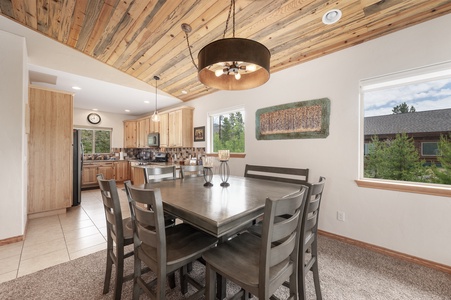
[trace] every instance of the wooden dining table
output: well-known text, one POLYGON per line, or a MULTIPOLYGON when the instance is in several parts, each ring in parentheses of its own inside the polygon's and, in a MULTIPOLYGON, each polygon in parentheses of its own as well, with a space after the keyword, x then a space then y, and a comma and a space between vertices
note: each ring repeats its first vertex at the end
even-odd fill
POLYGON ((159 188, 162 196, 164 210, 190 224, 218 238, 227 237, 248 224, 263 214, 266 198, 279 198, 299 190, 300 186, 295 184, 235 176, 230 176, 227 187, 222 187, 220 177, 216 176, 212 180, 213 186, 205 187, 203 177, 199 177, 155 182, 144 184, 144 188, 159 188))

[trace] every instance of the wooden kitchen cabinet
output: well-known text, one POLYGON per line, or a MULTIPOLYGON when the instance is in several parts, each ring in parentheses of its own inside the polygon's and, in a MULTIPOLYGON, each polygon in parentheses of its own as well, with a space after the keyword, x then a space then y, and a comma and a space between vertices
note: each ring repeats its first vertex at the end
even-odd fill
POLYGON ((29 117, 30 131, 28 137, 28 188, 27 192, 28 204, 28 213, 31 218, 55 213, 60 213, 68 207, 72 206, 73 151, 72 147, 73 131, 73 94, 64 92, 30 86, 29 91, 29 117))
POLYGON ((138 144, 138 140, 137 131, 138 125, 137 121, 133 120, 127 120, 129 121, 124 121, 124 147, 127 148, 136 148, 138 144))
POLYGON ((98 174, 102 174, 105 180, 115 179, 115 173, 114 164, 112 163, 106 163, 98 166, 98 174))
POLYGON ((137 127, 138 136, 137 145, 138 148, 143 148, 148 147, 147 138, 148 134, 151 132, 150 129, 150 123, 152 123, 150 119, 150 117, 138 120, 137 127))
POLYGON ((160 147, 167 148, 169 145, 169 114, 167 113, 161 113, 160 116, 159 128, 160 140, 160 147))
POLYGON ((131 167, 131 181, 133 185, 139 185, 144 184, 145 180, 144 179, 144 169, 141 167, 131 167))
POLYGON ((130 178, 130 165, 128 161, 119 161, 114 163, 115 167, 115 180, 123 182, 123 181, 131 179, 130 178))
POLYGON ((183 107, 183 108, 169 112, 168 128, 169 134, 168 133, 169 139, 169 147, 193 147, 193 108, 189 107, 183 107))
POLYGON ((83 163, 82 180, 82 188, 98 187, 97 174, 103 174, 104 178, 108 180, 111 179, 115 179, 115 167, 114 162, 94 162, 90 163, 83 163))

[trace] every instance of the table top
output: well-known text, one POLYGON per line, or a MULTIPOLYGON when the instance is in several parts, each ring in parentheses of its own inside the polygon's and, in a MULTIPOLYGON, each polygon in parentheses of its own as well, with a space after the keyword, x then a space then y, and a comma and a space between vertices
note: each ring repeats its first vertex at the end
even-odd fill
POLYGON ((297 191, 301 188, 295 184, 279 182, 235 176, 231 176, 228 181, 231 185, 227 187, 220 186, 221 181, 219 176, 213 176, 213 187, 203 187, 204 181, 203 177, 198 177, 174 180, 145 184, 145 188, 160 188, 163 200, 163 204, 165 211, 176 216, 206 232, 215 236, 220 237, 233 232, 239 227, 248 223, 263 214, 265 203, 267 197, 274 199, 282 197, 286 195, 297 191))

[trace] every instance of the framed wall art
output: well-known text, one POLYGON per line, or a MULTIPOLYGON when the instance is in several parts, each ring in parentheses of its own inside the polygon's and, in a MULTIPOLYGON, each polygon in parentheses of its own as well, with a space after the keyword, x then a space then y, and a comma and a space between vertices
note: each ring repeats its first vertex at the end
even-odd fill
POLYGON ((260 109, 256 111, 256 140, 302 139, 309 138, 326 138, 329 134, 330 100, 327 98, 303 101, 279 105, 260 109))
POLYGON ((195 127, 194 130, 194 142, 206 141, 205 140, 205 126, 200 126, 202 127, 195 127))

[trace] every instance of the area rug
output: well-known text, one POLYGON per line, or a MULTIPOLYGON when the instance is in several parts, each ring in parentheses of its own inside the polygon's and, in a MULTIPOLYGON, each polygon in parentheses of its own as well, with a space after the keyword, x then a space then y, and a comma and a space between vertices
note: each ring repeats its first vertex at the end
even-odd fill
MULTIPOLYGON (((376 299, 385 300, 391 299, 422 300, 451 300, 451 275, 396 259, 376 253, 332 239, 320 236, 318 241, 319 247, 319 260, 320 276, 323 299, 344 300, 376 299)), ((113 289, 106 295, 102 295, 105 265, 105 250, 25 276, 0 284, 0 299, 114 299, 113 289)), ((166 298, 170 300, 186 298, 180 292, 180 285, 177 277, 177 287, 173 289, 166 288, 166 298)), ((201 263, 194 263, 192 275, 203 281, 205 268, 201 263)), ((127 282, 123 288, 122 299, 132 299, 132 282, 127 282)), ((316 299, 311 276, 309 276, 307 284, 308 294, 306 299, 316 299)), ((133 269, 133 259, 127 259, 125 271, 130 273, 133 269)), ((276 294, 280 299, 286 299, 287 291, 281 287, 276 294)), ((229 284, 227 288, 228 294, 238 290, 237 286, 229 284)), ((149 299, 143 295, 140 299, 149 299)))

